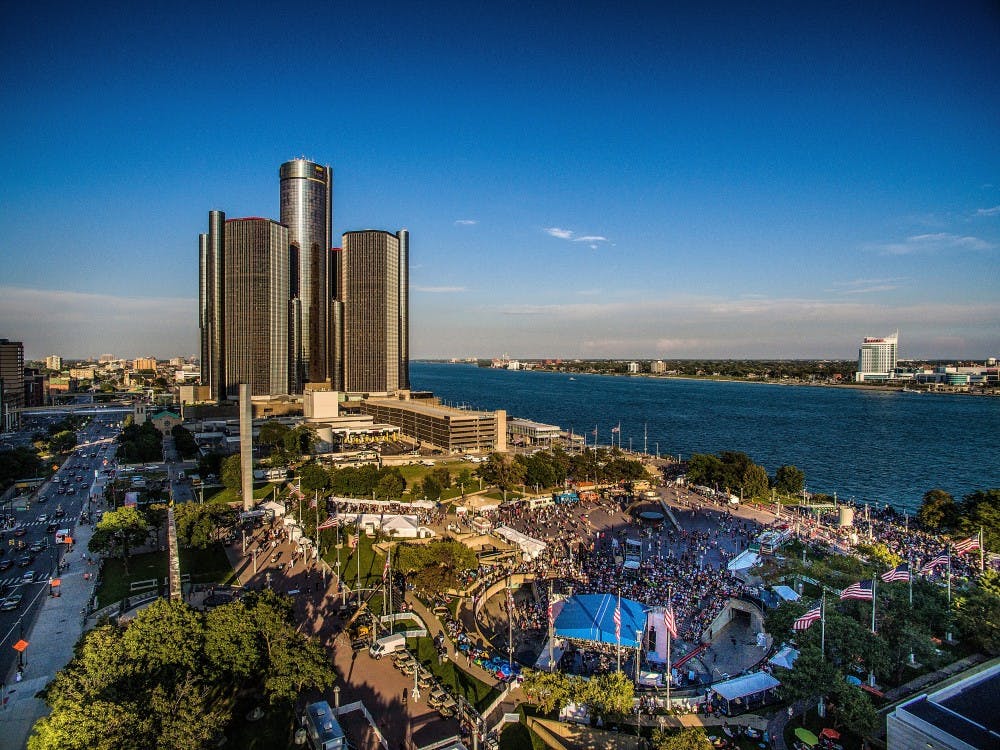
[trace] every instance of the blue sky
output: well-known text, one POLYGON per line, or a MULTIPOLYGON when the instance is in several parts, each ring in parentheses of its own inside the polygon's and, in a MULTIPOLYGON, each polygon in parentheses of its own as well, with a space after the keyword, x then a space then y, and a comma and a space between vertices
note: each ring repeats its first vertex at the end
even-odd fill
POLYGON ((278 215, 277 166, 299 154, 334 167, 334 233, 369 227, 411 230, 412 356, 751 357, 855 357, 860 337, 900 330, 902 356, 982 358, 1000 354, 1000 16, 996 3, 616 3, 367 3, 154 4, 139 15, 134 5, 16 7, 7 12, 0 36, 4 80, 0 88, 0 256, 0 336, 24 341, 28 357, 196 353, 197 237, 214 207, 233 215, 278 215))

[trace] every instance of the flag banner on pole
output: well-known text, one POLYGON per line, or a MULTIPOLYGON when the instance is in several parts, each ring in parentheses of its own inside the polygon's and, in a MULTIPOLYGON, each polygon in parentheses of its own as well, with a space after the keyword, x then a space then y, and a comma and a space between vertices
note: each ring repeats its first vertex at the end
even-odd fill
POLYGON ((815 606, 806 612, 794 621, 792 628, 795 631, 803 631, 809 628, 815 622, 821 619, 822 613, 822 605, 818 601, 815 606))
POLYGON ((616 608, 614 612, 614 619, 616 640, 620 642, 621 638, 621 616, 620 603, 616 608))
POLYGON ((338 526, 339 522, 338 517, 334 514, 330 514, 327 519, 317 526, 317 530, 322 530, 330 528, 334 528, 338 526))
POLYGON ((678 637, 677 633, 676 618, 674 613, 672 607, 667 607, 664 611, 663 615, 665 628, 670 634, 672 638, 677 639, 678 637))
POLYGON ((946 551, 944 551, 938 555, 923 566, 920 571, 923 575, 927 575, 933 572, 936 567, 950 564, 950 554, 946 551))
POLYGON ((315 496, 310 500, 309 504, 309 508, 316 508, 317 506, 318 501, 316 496, 315 496))
POLYGON ((953 548, 955 553, 960 555, 967 552, 980 549, 978 537, 970 537, 955 544, 953 548))
POLYGON ((553 602, 551 598, 549 598, 547 608, 547 612, 548 622, 550 629, 554 624, 554 620, 553 613, 554 615, 553 606, 553 602))
POLYGON ((383 571, 383 580, 387 579, 389 575, 390 570, 390 566, 389 557, 387 556, 383 571))
POLYGON ((910 580, 910 571, 908 563, 901 563, 901 564, 881 575, 881 579, 886 582, 906 582, 910 580))
POLYGON ((869 580, 853 584, 840 592, 840 600, 866 600, 871 601, 874 599, 873 582, 869 580))
POLYGON ((598 430, 595 426, 595 428, 592 432, 595 437, 598 435, 598 430))
POLYGON ((611 430, 612 433, 620 433, 620 426, 615 426, 617 427, 613 427, 611 430))

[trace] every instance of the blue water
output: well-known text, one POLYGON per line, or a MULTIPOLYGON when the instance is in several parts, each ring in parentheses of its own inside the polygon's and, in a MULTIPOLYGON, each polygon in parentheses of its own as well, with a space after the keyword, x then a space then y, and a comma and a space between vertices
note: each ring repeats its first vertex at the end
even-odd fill
POLYGON ((621 422, 621 446, 642 450, 644 425, 648 425, 648 452, 687 456, 694 452, 743 451, 772 474, 781 464, 794 464, 805 472, 808 491, 837 493, 840 498, 892 503, 897 509, 914 512, 926 491, 939 486, 959 498, 975 490, 1000 486, 1000 398, 906 393, 815 387, 585 375, 555 373, 495 370, 466 365, 413 362, 410 379, 415 390, 430 390, 448 404, 484 409, 506 409, 508 414, 586 432, 591 445, 596 425, 600 445, 609 445, 612 427, 621 422))

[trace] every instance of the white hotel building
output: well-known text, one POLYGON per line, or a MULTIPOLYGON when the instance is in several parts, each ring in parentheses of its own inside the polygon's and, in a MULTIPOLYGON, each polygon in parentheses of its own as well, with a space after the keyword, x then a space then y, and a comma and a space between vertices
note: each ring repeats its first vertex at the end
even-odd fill
POLYGON ((859 350, 858 369, 855 374, 855 381, 860 383, 867 382, 883 382, 893 377, 897 365, 898 349, 898 329, 893 335, 885 337, 866 337, 859 350))

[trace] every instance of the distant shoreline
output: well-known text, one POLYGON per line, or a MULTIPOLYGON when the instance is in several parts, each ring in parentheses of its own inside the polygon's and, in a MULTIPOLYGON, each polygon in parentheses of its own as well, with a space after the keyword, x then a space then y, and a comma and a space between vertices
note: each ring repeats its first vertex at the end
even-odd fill
MULTIPOLYGON (((834 389, 849 389, 893 393, 906 392, 903 386, 894 385, 890 386, 848 382, 840 383, 818 382, 809 382, 798 380, 781 381, 777 380, 747 379, 720 376, 664 375, 648 373, 585 372, 581 371, 554 370, 542 368, 527 368, 515 370, 500 368, 481 367, 472 362, 450 362, 442 360, 413 360, 431 364, 464 365, 486 370, 495 369, 510 372, 559 374, 573 377, 581 375, 605 377, 642 378, 656 380, 679 380, 699 382, 722 382, 759 385, 806 387, 820 387, 834 389)), ((949 390, 919 390, 912 392, 921 394, 998 397, 1000 393, 994 392, 981 392, 949 390)))

